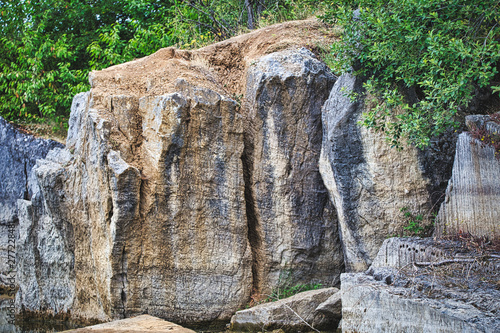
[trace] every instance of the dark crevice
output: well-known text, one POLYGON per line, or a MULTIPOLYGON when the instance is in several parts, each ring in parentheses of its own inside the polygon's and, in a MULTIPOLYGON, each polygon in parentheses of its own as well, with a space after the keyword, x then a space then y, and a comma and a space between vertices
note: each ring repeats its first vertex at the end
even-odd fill
POLYGON ((23 195, 24 200, 30 200, 29 190, 28 183, 28 176, 27 163, 28 162, 24 161, 24 168, 25 182, 25 186, 24 197, 23 195))
POLYGON ((247 130, 245 134, 244 143, 244 148, 242 156, 243 174, 245 187, 244 191, 248 232, 248 238, 251 249, 252 257, 252 294, 259 294, 261 287, 261 267, 260 262, 261 258, 260 254, 262 251, 262 241, 258 230, 259 228, 255 208, 254 196, 252 184, 253 160, 253 151, 254 149, 253 138, 251 134, 248 130, 252 127, 247 125, 247 130))
POLYGON ((123 309, 123 313, 122 314, 123 318, 126 318, 126 304, 127 300, 126 289, 127 269, 127 260, 126 256, 125 245, 122 250, 121 259, 121 266, 122 274, 121 272, 122 288, 121 293, 120 295, 123 309))

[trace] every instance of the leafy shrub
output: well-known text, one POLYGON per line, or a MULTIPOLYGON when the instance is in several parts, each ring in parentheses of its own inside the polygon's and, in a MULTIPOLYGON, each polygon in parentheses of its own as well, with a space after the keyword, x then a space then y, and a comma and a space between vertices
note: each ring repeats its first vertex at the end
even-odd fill
POLYGON ((408 207, 404 207, 399 210, 403 213, 404 219, 403 233, 402 236, 405 237, 413 236, 420 237, 427 237, 431 235, 433 230, 433 220, 429 223, 425 222, 423 214, 417 214, 409 210, 408 207))
POLYGON ((341 73, 352 71, 367 78, 365 86, 369 92, 379 97, 383 103, 365 114, 363 122, 368 127, 384 131, 394 146, 398 146, 403 136, 418 147, 428 146, 431 137, 444 133, 449 127, 457 125, 455 115, 469 105, 478 91, 489 87, 498 71, 497 67, 500 56, 500 25, 498 21, 500 14, 500 6, 497 0, 410 0, 406 1, 388 0, 339 0, 331 3, 323 19, 328 22, 341 25, 343 29, 342 41, 333 45, 332 50, 336 57, 333 66, 334 72, 341 73), (403 112, 395 112, 396 108, 403 112))

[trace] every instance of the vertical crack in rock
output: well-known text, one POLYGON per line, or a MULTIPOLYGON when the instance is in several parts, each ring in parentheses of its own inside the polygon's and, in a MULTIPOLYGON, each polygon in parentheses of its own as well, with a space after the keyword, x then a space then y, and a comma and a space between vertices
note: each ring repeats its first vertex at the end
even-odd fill
POLYGON ((261 292, 260 283, 260 275, 258 271, 261 264, 262 243, 260 235, 258 231, 258 220, 256 216, 253 188, 252 183, 253 157, 253 148, 254 150, 252 127, 248 124, 244 139, 244 148, 242 156, 243 174, 245 187, 244 191, 248 231, 248 240, 250 245, 252 256, 252 294, 258 294, 261 292))
POLYGON ((122 281, 121 300, 123 308, 123 317, 126 318, 126 303, 127 299, 126 290, 127 270, 127 259, 126 254, 125 247, 124 245, 122 250, 121 257, 121 271, 122 269, 121 276, 122 281))
POLYGON ((25 182, 24 197, 23 195, 24 200, 28 200, 29 202, 30 198, 28 184, 28 174, 27 165, 27 161, 24 161, 24 170, 25 182))

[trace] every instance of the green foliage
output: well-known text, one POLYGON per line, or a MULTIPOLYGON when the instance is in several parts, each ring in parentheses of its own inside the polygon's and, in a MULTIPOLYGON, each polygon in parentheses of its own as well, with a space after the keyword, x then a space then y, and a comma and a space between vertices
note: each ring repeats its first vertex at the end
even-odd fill
POLYGON ((72 99, 75 94, 89 89, 87 78, 90 71, 104 68, 148 55, 163 47, 172 46, 191 48, 203 46, 209 43, 231 37, 247 25, 250 15, 259 26, 259 19, 271 21, 293 19, 316 7, 313 0, 248 0, 249 8, 244 1, 234 0, 77 0, 12 1, 0 0, 0 115, 10 120, 21 122, 45 122, 58 125, 66 123, 72 99))
POLYGON ((279 279, 277 287, 273 289, 271 293, 264 301, 265 302, 277 301, 278 300, 290 297, 298 293, 311 290, 315 290, 323 288, 322 284, 318 283, 300 284, 294 283, 293 279, 293 275, 290 270, 286 270, 281 273, 279 279))
POLYGON ((410 211, 406 206, 400 209, 403 214, 405 221, 405 225, 403 228, 403 236, 407 236, 428 237, 432 232, 433 227, 433 223, 425 223, 423 214, 416 214, 410 211))
POLYGON ((498 0, 409 0, 405 1, 387 0, 339 0, 332 3, 323 18, 327 22, 341 25, 343 29, 342 41, 333 45, 332 50, 336 57, 333 66, 334 71, 341 73, 353 71, 367 77, 366 87, 368 92, 378 97, 383 103, 365 114, 363 124, 371 128, 384 131, 394 146, 399 146, 403 137, 419 147, 428 146, 431 137, 444 133, 450 126, 457 126, 455 117, 459 111, 468 106, 478 90, 490 86, 497 71, 497 65, 500 58, 500 26, 498 20, 500 13, 498 0), (357 8, 357 14, 355 19, 354 12, 357 8))

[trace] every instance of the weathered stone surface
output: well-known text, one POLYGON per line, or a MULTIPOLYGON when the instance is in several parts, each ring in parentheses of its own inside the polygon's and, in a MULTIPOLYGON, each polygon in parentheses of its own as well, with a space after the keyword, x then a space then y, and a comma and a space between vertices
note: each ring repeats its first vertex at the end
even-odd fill
MULTIPOLYGON (((452 176, 449 182, 445 200, 442 204, 439 212, 435 232, 437 236, 455 234, 460 231, 469 232, 474 235, 495 237, 500 235, 500 177, 500 160, 496 158, 494 148, 490 145, 485 145, 479 140, 473 138, 467 133, 461 133, 458 140, 452 176)), ((468 116, 466 122, 469 127, 474 126, 483 127, 491 133, 500 133, 500 125, 490 121, 488 116, 468 116)))
POLYGON ((415 238, 392 238, 385 241, 371 267, 366 273, 350 274, 342 274, 342 332, 497 332, 500 328, 500 292, 497 285, 500 274, 500 260, 494 256, 488 256, 492 249, 487 249, 480 255, 474 251, 468 252, 466 244, 456 241, 439 240, 415 238))
POLYGON ((440 243, 439 245, 430 238, 420 238, 416 237, 408 238, 400 238, 394 237, 385 240, 380 249, 376 257, 372 263, 371 268, 379 268, 384 267, 397 268, 401 268, 416 262, 436 262, 453 257, 453 253, 440 243))
POLYGON ((77 333, 89 333, 93 332, 100 333, 130 333, 134 332, 154 333, 166 332, 173 333, 195 333, 195 331, 191 330, 170 322, 148 315, 142 315, 132 318, 124 319, 102 324, 87 327, 68 331, 66 332, 77 333))
POLYGON ((363 111, 371 106, 371 102, 360 98, 353 102, 348 95, 352 93, 363 95, 361 80, 350 75, 343 75, 337 81, 331 92, 330 96, 323 108, 323 142, 319 167, 323 179, 337 210, 347 271, 359 271, 366 270, 376 255, 378 250, 387 236, 401 232, 403 218, 402 207, 415 214, 430 212, 435 194, 447 178, 440 173, 447 169, 442 166, 447 159, 439 158, 423 163, 421 157, 429 155, 450 154, 445 151, 439 151, 438 144, 431 148, 437 151, 429 151, 423 154, 413 147, 406 146, 400 151, 393 148, 386 141, 383 133, 377 133, 358 124, 363 111), (439 171, 435 175, 432 170, 439 171))
MULTIPOLYGON (((56 147, 62 147, 63 145, 52 140, 40 139, 16 129, 4 119, 0 117, 0 224, 0 285, 6 285, 6 278, 15 278, 15 274, 8 274, 9 268, 8 252, 9 242, 9 235, 12 236, 10 245, 14 246, 17 233, 18 220, 17 213, 17 199, 31 199, 31 194, 28 187, 28 179, 30 176, 30 172, 37 159, 44 158, 50 150, 56 147)), ((15 255, 14 247, 12 247, 11 255, 15 255)))
POLYGON ((266 55, 248 69, 247 86, 245 106, 247 122, 244 160, 247 172, 247 211, 251 230, 250 237, 254 258, 254 273, 256 291, 265 294, 278 285, 283 274, 290 270, 292 280, 298 283, 318 282, 327 285, 338 284, 339 273, 343 271, 343 259, 335 209, 330 201, 318 169, 319 154, 321 147, 321 107, 327 97, 335 79, 327 67, 314 58, 313 54, 304 48, 297 51, 285 51, 266 55))
POLYGON ((342 293, 338 292, 331 296, 325 301, 318 306, 315 311, 321 313, 330 318, 336 318, 340 321, 342 314, 341 294, 342 293))
POLYGON ((276 329, 281 329, 287 332, 307 331, 311 330, 311 326, 316 329, 334 331, 341 317, 337 316, 330 316, 316 310, 318 306, 340 291, 336 288, 321 289, 303 292, 288 298, 269 303, 261 304, 249 309, 239 311, 231 318, 231 330, 251 331, 252 332, 276 329))
POLYGON ((466 300, 454 299, 433 299, 409 294, 406 288, 389 286, 383 281, 378 281, 372 276, 361 273, 346 273, 341 275, 342 295, 342 332, 447 332, 451 333, 458 332, 497 332, 500 328, 500 320, 498 315, 478 310, 474 305, 470 304, 466 300))
POLYGON ((71 123, 70 133, 78 131, 83 138, 75 140, 68 136, 68 146, 75 155, 66 150, 55 153, 34 168, 39 194, 30 202, 20 202, 20 209, 36 210, 32 220, 21 221, 20 250, 20 290, 16 301, 27 310, 71 311, 76 316, 103 320, 145 312, 180 321, 201 321, 227 318, 247 301, 252 283, 250 250, 248 245, 241 156, 243 151, 242 117, 237 114, 235 102, 207 89, 192 87, 184 81, 179 81, 173 94, 139 100, 125 96, 113 96, 110 101, 112 113, 90 108, 88 94, 77 95, 73 105, 71 119, 81 119, 71 123), (141 170, 129 164, 112 148, 123 149, 129 158, 141 156, 141 170), (141 115, 140 121, 127 127, 119 122, 135 111, 141 115), (139 146, 133 146, 134 134, 144 139, 139 146), (112 124, 126 139, 113 133, 112 124))

